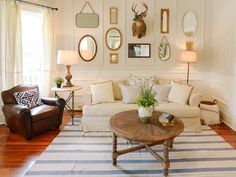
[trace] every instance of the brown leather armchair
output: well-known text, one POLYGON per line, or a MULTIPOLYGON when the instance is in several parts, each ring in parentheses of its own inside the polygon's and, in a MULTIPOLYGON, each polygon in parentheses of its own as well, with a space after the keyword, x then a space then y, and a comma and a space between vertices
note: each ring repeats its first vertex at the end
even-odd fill
POLYGON ((10 89, 2 92, 1 94, 4 105, 3 104, 2 110, 8 127, 10 131, 14 131, 24 136, 26 140, 30 140, 34 136, 38 134, 42 133, 53 128, 57 128, 61 125, 63 113, 65 105, 65 100, 61 98, 51 98, 47 99, 41 98, 43 103, 43 104, 36 107, 30 109, 26 106, 18 105, 16 100, 13 94, 14 92, 18 92, 30 90, 39 87, 37 86, 33 86, 19 85, 10 89))

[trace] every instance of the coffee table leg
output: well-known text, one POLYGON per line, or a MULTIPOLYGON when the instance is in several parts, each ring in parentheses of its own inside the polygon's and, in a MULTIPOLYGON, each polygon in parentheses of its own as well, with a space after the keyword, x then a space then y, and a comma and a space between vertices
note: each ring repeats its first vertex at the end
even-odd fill
POLYGON ((164 143, 164 156, 163 157, 164 161, 164 165, 163 163, 164 167, 164 171, 163 172, 165 177, 168 176, 168 170, 170 166, 169 155, 169 144, 166 140, 164 143))
POLYGON ((117 163, 118 152, 117 151, 117 135, 116 137, 115 133, 113 133, 113 143, 112 141, 113 146, 112 155, 112 164, 115 166, 117 163))

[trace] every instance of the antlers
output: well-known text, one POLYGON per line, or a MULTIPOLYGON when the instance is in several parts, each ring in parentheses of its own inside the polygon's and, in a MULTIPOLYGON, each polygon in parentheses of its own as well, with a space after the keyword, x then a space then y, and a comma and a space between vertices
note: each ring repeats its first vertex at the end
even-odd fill
MULTIPOLYGON (((142 1, 141 4, 145 7, 145 11, 141 12, 139 15, 141 16, 146 15, 147 11, 148 11, 148 7, 144 1, 142 1)), ((134 3, 132 6, 132 11, 136 14, 134 15, 138 15, 138 11, 136 11, 137 4, 134 3)))

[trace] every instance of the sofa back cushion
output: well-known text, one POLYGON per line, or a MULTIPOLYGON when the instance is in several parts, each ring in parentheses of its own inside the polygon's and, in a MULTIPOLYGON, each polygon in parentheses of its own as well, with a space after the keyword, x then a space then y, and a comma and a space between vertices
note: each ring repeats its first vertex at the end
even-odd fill
POLYGON ((122 100, 122 95, 121 90, 119 86, 119 84, 125 84, 125 80, 113 80, 113 85, 114 99, 117 100, 122 100))
POLYGON ((90 84, 90 89, 92 97, 92 104, 107 103, 111 102, 115 102, 114 99, 114 95, 113 90, 112 81, 106 81, 108 82, 104 82, 98 83, 90 84))
POLYGON ((132 104, 136 103, 136 99, 139 94, 141 90, 141 87, 139 86, 132 86, 121 84, 119 84, 121 90, 123 101, 123 103, 128 104, 132 104))
POLYGON ((192 86, 184 85, 171 81, 171 87, 168 97, 168 101, 181 104, 187 104, 189 98, 192 90, 193 88, 192 86))

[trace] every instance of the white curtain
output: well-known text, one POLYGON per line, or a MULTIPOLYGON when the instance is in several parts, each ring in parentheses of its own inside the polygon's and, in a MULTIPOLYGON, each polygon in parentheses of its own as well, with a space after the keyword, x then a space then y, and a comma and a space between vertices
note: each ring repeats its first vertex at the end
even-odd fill
POLYGON ((43 51, 44 55, 43 60, 43 65, 42 69, 43 81, 40 83, 42 83, 40 87, 41 89, 41 94, 44 96, 53 96, 51 95, 50 94, 50 90, 53 84, 53 80, 56 68, 55 51, 54 28, 53 30, 53 10, 46 8, 44 8, 43 11, 43 51))
MULTIPOLYGON (((0 65, 0 91, 7 89, 19 84, 22 84, 23 78, 22 52, 21 31, 21 5, 13 0, 0 0, 0 65)), ((0 110, 0 123, 4 123, 2 113, 0 110)), ((2 102, 0 99, 0 106, 2 106, 2 102)))

